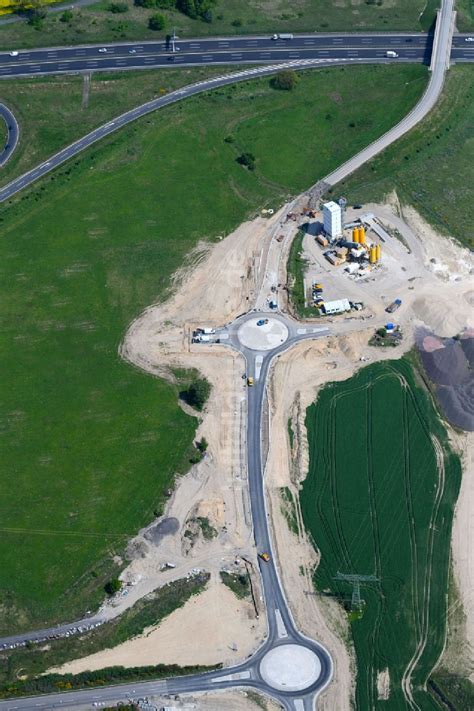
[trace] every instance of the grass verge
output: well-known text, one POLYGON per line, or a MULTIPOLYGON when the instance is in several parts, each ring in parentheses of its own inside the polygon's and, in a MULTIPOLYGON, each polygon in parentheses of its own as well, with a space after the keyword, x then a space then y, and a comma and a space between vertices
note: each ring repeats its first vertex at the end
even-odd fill
POLYGON ((220 571, 220 576, 223 583, 240 599, 245 599, 251 597, 250 581, 247 573, 235 574, 224 571, 220 571))
POLYGON ((291 245, 287 265, 287 278, 289 301, 297 317, 301 319, 306 318, 315 318, 317 314, 316 310, 306 305, 304 278, 307 268, 307 262, 303 255, 303 248, 302 244, 304 237, 304 233, 300 230, 291 245))
POLYGON ((0 560, 0 591, 3 607, 0 634, 74 618, 101 601, 104 584, 123 563, 114 556, 123 552, 127 539, 152 519, 175 475, 187 469, 197 421, 186 415, 178 405, 179 385, 152 378, 121 361, 117 350, 128 325, 146 306, 169 295, 171 274, 184 263, 199 240, 226 234, 248 217, 317 180, 397 121, 416 102, 426 83, 426 69, 416 66, 362 67, 303 73, 294 92, 273 91, 267 80, 245 83, 198 97, 142 119, 82 154, 0 208, 1 242, 0 356, 5 374, 0 385, 0 423, 2 430, 2 476, 0 560), (257 169, 251 173, 235 161, 243 149, 257 156, 257 169), (357 105, 357 132, 347 127, 357 105), (223 141, 230 133, 236 138, 232 145, 223 141))
POLYGON ((432 697, 426 691, 426 682, 443 649, 445 637, 446 609, 452 518, 461 478, 460 460, 453 452, 430 397, 420 385, 408 361, 401 359, 365 368, 345 382, 330 384, 321 390, 317 402, 308 409, 306 422, 310 453, 310 468, 301 495, 303 520, 321 552, 321 560, 315 575, 315 584, 320 594, 337 598, 348 611, 357 659, 356 706, 363 709, 377 706, 377 675, 387 668, 390 676, 390 693, 383 708, 398 710, 408 704, 401 684, 408 670, 415 701, 420 709, 434 708, 432 697), (336 579, 338 574, 376 575, 377 581, 361 583, 361 596, 364 602, 359 611, 351 607, 352 584, 336 579))
POLYGON ((354 203, 369 201, 380 201, 395 189, 401 202, 412 205, 439 231, 452 236, 471 249, 474 245, 473 232, 466 227, 471 224, 474 185, 471 178, 474 159, 474 141, 472 137, 472 127, 474 119, 474 67, 457 65, 449 70, 443 95, 435 108, 422 123, 346 180, 337 186, 337 194, 343 194, 354 203))
MULTIPOLYGON (((331 0, 302 0, 292 5, 285 0, 278 0, 263 3, 258 0, 219 0, 213 9, 211 22, 194 20, 179 12, 163 10, 158 11, 166 18, 166 28, 161 32, 152 31, 148 26, 149 18, 156 13, 156 8, 150 9, 135 6, 133 0, 121 0, 121 5, 127 6, 127 11, 117 14, 111 12, 112 3, 103 0, 92 5, 74 9, 70 15, 50 14, 35 28, 23 22, 0 26, 0 47, 5 50, 14 47, 48 46, 97 42, 102 43, 144 39, 154 40, 162 38, 175 27, 179 37, 213 36, 285 32, 319 32, 380 30, 384 31, 409 30, 419 31, 431 27, 439 0, 365 0, 361 2, 335 2, 331 0)), ((468 22, 467 0, 460 0, 463 4, 463 16, 468 22)))
MULTIPOLYGON (((59 75, 55 77, 39 77, 1 81, 1 99, 13 112, 19 123, 20 141, 13 155, 0 173, 0 186, 4 185, 14 178, 42 162, 61 149, 121 113, 154 98, 196 81, 225 73, 226 69, 222 67, 195 68, 177 70, 92 73, 85 92, 84 79, 77 75, 59 75)), ((4 129, 5 123, 0 120, 0 131, 4 129)))
MULTIPOLYGON (((157 625, 173 611, 183 606, 187 600, 203 591, 209 579, 209 574, 203 573, 191 577, 178 580, 168 584, 138 602, 118 618, 82 636, 51 641, 47 646, 32 645, 28 648, 0 653, 0 697, 20 696, 30 693, 40 693, 77 688, 140 678, 140 668, 131 669, 132 676, 127 676, 127 672, 118 668, 111 670, 73 675, 51 674, 37 678, 50 668, 64 664, 71 660, 88 656, 104 649, 114 647, 142 633, 145 628, 157 625), (19 680, 19 669, 26 680, 19 680)), ((160 667, 146 667, 143 677, 147 678, 160 673, 160 667)), ((170 668, 163 666, 163 675, 174 675, 167 673, 170 668)))

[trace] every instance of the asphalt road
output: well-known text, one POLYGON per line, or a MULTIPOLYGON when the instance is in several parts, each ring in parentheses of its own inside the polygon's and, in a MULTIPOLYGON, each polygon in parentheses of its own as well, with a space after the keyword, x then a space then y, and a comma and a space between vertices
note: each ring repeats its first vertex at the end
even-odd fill
POLYGON ((321 183, 328 186, 333 186, 340 182, 414 127, 429 113, 436 103, 441 93, 446 72, 449 66, 451 41, 454 19, 453 7, 455 0, 444 0, 438 17, 431 61, 430 81, 421 99, 411 111, 395 126, 385 134, 323 179, 321 183))
MULTIPOLYGON (((382 60, 387 50, 396 51, 400 58, 408 61, 429 62, 431 50, 432 36, 420 33, 383 35, 372 33, 368 34, 320 35, 295 35, 292 40, 272 40, 268 35, 263 37, 241 37, 186 39, 175 42, 179 50, 173 53, 170 46, 163 42, 124 43, 24 50, 19 50, 17 56, 12 56, 8 53, 0 53, 0 78, 78 72, 85 72, 183 66, 202 66, 216 64, 270 63, 291 61, 297 59, 357 58, 369 60, 382 60)), ((474 61, 474 42, 465 41, 469 35, 456 35, 451 54, 452 61, 474 61)))
MULTIPOLYGON (((69 708, 87 703, 133 699, 152 694, 180 693, 211 689, 248 687, 263 691, 277 699, 289 711, 307 711, 314 708, 315 698, 332 678, 332 661, 326 650, 317 643, 304 637, 297 629, 286 601, 274 557, 270 562, 260 564, 268 627, 267 639, 260 649, 249 659, 240 665, 224 670, 201 675, 94 690, 0 702, 0 709, 69 708), (318 657, 321 669, 318 679, 300 692, 272 688, 262 679, 260 663, 268 652, 289 643, 296 644, 309 650, 318 657)), ((270 351, 257 352, 241 345, 237 334, 242 323, 255 317, 255 311, 241 317, 221 332, 227 336, 229 345, 239 350, 247 360, 247 373, 255 375, 255 387, 248 390, 247 448, 248 479, 255 541, 259 551, 271 551, 272 547, 265 499, 261 442, 263 404, 268 373, 273 359, 302 339, 323 337, 329 334, 328 328, 305 328, 285 316, 272 314, 272 318, 283 322, 288 330, 288 338, 284 344, 270 351)), ((432 74, 428 88, 415 109, 397 126, 361 153, 325 179, 326 184, 340 180, 405 132, 426 115, 439 96, 449 61, 453 20, 453 0, 444 0, 438 19, 431 64, 432 74)), ((218 86, 279 69, 266 67, 237 73, 231 77, 211 80, 174 92, 179 98, 213 88, 216 81, 218 86)), ((101 130, 115 130, 136 117, 137 110, 146 113, 157 108, 156 102, 180 100, 169 95, 127 113, 81 140, 89 140, 88 145, 102 137, 101 130)), ((22 177, 24 183, 12 188, 12 194, 39 177, 38 170, 48 171, 85 147, 79 142, 64 150, 73 152, 64 157, 62 152, 42 166, 22 177)))
POLYGON ((16 118, 9 108, 5 104, 0 104, 0 116, 5 122, 7 131, 5 143, 3 149, 0 153, 0 167, 4 165, 9 160, 17 145, 19 138, 19 127, 16 118))
MULTIPOLYGON (((12 197, 23 189, 62 164, 94 143, 111 134, 131 122, 155 110, 197 94, 230 84, 275 73, 286 67, 290 68, 299 69, 362 63, 367 60, 355 58, 347 59, 297 60, 291 62, 246 69, 230 74, 198 82, 169 93, 128 111, 94 130, 82 138, 66 147, 39 165, 15 179, 0 189, 0 203, 12 197)), ((380 59, 381 64, 390 60, 380 59)))

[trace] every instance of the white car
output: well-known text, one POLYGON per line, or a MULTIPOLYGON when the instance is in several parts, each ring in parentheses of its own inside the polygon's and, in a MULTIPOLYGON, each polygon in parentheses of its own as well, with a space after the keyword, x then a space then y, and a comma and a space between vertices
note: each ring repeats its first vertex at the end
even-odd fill
POLYGON ((474 42, 474 37, 469 37, 465 38, 465 41, 468 42, 474 42))
POLYGON ((130 49, 129 52, 129 54, 134 54, 138 51, 135 49, 130 49))
POLYGON ((101 48, 97 51, 100 53, 106 53, 107 51, 107 49, 105 48, 101 48))
POLYGON ((17 51, 10 51, 9 54, 10 56, 15 57, 19 55, 19 52, 17 51))

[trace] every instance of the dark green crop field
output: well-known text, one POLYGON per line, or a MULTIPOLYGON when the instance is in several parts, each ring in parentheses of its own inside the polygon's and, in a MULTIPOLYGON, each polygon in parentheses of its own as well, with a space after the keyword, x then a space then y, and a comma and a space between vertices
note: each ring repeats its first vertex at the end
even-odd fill
POLYGON ((337 597, 348 610, 357 659, 356 705, 358 709, 381 708, 395 711, 413 707, 407 700, 413 698, 419 709, 439 708, 423 687, 442 651, 444 640, 452 517, 461 477, 459 458, 450 449, 445 431, 439 421, 431 399, 419 384, 407 359, 367 367, 349 380, 328 385, 321 390, 317 402, 308 409, 306 422, 310 449, 310 469, 301 494, 302 513, 305 524, 321 553, 321 561, 315 575, 315 585, 319 592, 337 597), (360 614, 351 608, 352 584, 334 579, 339 574, 375 575, 378 581, 361 583, 362 610, 360 614), (377 674, 386 669, 390 676, 390 694, 387 701, 377 701, 377 674))
POLYGON ((45 178, 11 204, 0 207, 0 275, 0 351, 3 375, 0 388, 1 455, 0 558, 1 633, 73 617, 96 604, 103 594, 103 583, 113 566, 111 554, 122 550, 128 537, 150 520, 174 474, 190 465, 188 451, 196 423, 177 406, 178 388, 136 371, 120 360, 117 349, 131 320, 145 307, 167 295, 172 275, 199 240, 223 235, 255 212, 312 183, 396 122, 415 102, 425 86, 426 69, 414 65, 303 73, 294 92, 274 91, 267 81, 251 82, 192 99, 140 120, 45 178), (279 146, 284 145, 297 124, 298 140, 287 166, 279 160, 279 146), (244 149, 256 153, 256 171, 247 171, 235 161, 244 149), (284 116, 270 142, 265 136, 267 122, 280 113, 284 116), (322 123, 317 115, 321 105, 332 118, 322 123), (355 99, 363 92, 365 99, 354 116, 355 99), (354 117, 359 126, 355 132, 348 124, 354 117), (234 143, 223 142, 232 134, 234 143))

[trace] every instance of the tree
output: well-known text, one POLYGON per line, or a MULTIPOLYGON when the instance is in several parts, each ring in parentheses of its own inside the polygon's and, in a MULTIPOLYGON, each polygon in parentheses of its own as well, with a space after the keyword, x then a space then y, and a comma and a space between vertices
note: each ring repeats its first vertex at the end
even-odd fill
POLYGON ((149 20, 148 25, 151 30, 161 31, 165 28, 166 24, 166 20, 164 16, 158 13, 150 17, 149 20))
POLYGON ((187 402, 198 410, 201 411, 209 396, 211 389, 211 385, 206 379, 200 378, 192 383, 185 394, 185 398, 187 402))
POLYGON ((249 152, 245 152, 238 156, 236 160, 240 165, 247 167, 251 171, 255 170, 255 160, 256 162, 255 156, 249 152))
POLYGON ((206 452, 208 448, 208 444, 207 440, 203 437, 198 441, 196 443, 196 448, 202 453, 206 452))
POLYGON ((117 578, 113 578, 106 583, 104 587, 106 593, 111 596, 118 592, 121 589, 122 585, 121 581, 117 578))
POLYGON ((274 89, 283 90, 292 90, 296 85, 298 81, 298 77, 294 71, 290 70, 284 70, 277 73, 275 77, 273 77, 271 81, 271 85, 274 89))

